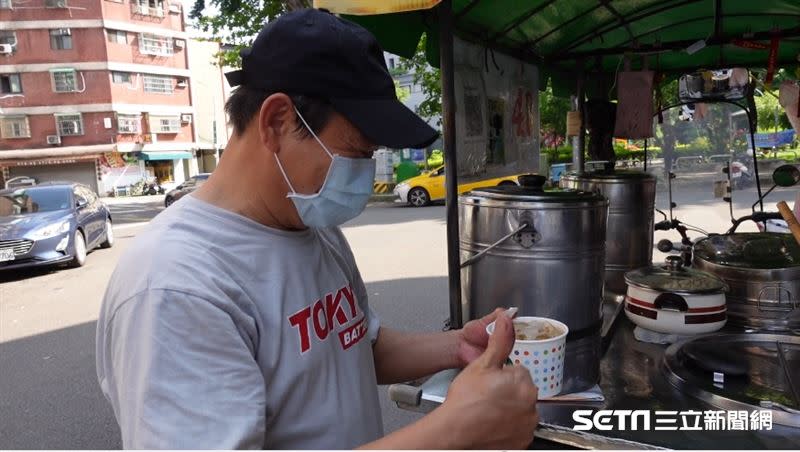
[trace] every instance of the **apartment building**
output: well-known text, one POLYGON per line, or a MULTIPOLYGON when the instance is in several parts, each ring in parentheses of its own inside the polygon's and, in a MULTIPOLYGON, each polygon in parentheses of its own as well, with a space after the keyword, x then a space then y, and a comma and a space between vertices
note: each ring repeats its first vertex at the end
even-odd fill
POLYGON ((194 120, 197 148, 196 158, 200 172, 211 172, 215 169, 221 153, 227 144, 229 133, 224 106, 229 96, 229 90, 225 89, 227 82, 224 78, 224 71, 232 69, 223 69, 219 64, 219 57, 222 47, 218 42, 196 39, 188 39, 189 66, 192 72, 191 81, 192 104, 196 112, 194 120))
POLYGON ((71 180, 85 183, 102 194, 148 175, 156 176, 161 182, 179 183, 197 171, 197 136, 195 131, 187 43, 183 11, 179 1, 151 0, 0 0, 0 170, 0 183, 20 175, 31 177, 40 182, 51 180, 71 180))

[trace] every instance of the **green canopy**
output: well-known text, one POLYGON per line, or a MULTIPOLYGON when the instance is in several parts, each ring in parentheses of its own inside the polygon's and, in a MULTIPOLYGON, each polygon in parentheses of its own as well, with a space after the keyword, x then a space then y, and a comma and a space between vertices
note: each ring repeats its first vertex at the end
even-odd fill
MULTIPOLYGON (((771 38, 778 38, 777 66, 795 68, 800 54, 800 0, 600 0, 452 0, 455 34, 464 39, 493 48, 538 65, 545 75, 572 87, 570 80, 580 67, 589 72, 612 74, 619 68, 622 56, 628 54, 634 70, 647 64, 650 69, 673 74, 700 68, 710 69, 734 67, 767 68, 771 38), (692 54, 687 53, 687 47, 702 40, 706 45, 692 54)), ((372 31, 387 51, 406 57, 413 56, 422 33, 428 34, 428 61, 438 67, 438 22, 435 9, 411 12, 370 16, 347 16, 372 31)))

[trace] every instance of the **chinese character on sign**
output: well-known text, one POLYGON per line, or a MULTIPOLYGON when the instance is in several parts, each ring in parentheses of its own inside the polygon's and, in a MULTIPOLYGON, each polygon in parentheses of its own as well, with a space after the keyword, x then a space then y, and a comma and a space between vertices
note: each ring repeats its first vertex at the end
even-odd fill
POLYGON ((726 419, 724 411, 704 411, 704 429, 710 431, 717 431, 726 429, 726 419))
POLYGON ((727 414, 728 430, 748 430, 748 415, 747 411, 729 411, 727 414))
POLYGON ((677 430, 677 417, 678 411, 655 411, 655 430, 677 430))
POLYGON ((772 430, 772 411, 760 410, 759 411, 755 411, 750 414, 750 430, 772 430))
POLYGON ((690 410, 688 411, 681 411, 680 415, 682 423, 680 430, 694 431, 698 431, 702 430, 701 423, 701 419, 703 415, 703 412, 690 410))

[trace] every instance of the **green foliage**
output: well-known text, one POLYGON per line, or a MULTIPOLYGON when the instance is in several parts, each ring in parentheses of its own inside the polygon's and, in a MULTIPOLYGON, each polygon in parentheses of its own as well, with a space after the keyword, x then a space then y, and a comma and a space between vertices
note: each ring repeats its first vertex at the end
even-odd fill
POLYGON ((409 59, 401 58, 398 70, 404 73, 413 73, 413 83, 420 86, 425 99, 418 105, 416 113, 427 120, 437 119, 437 124, 441 125, 442 110, 441 93, 441 77, 440 70, 429 65, 426 59, 425 52, 427 35, 423 35, 418 45, 415 55, 409 59))
POLYGON ((410 89, 407 87, 400 87, 399 83, 395 80, 394 82, 396 94, 398 99, 402 102, 406 101, 410 96, 410 89))
POLYGON ((543 135, 547 132, 553 132, 562 136, 566 136, 566 117, 567 113, 570 109, 570 99, 553 96, 552 83, 548 83, 546 90, 539 93, 539 106, 541 126, 541 130, 543 135))
POLYGON ((771 92, 765 92, 760 96, 756 96, 755 101, 757 112, 758 132, 773 132, 780 130, 790 129, 791 125, 785 113, 784 108, 780 105, 776 95, 771 92))

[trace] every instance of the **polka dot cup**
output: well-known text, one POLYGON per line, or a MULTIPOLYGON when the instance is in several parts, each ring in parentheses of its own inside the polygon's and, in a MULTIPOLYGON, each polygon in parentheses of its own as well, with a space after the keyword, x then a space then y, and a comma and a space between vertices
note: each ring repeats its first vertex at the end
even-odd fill
MULTIPOLYGON (((539 399, 556 396, 561 392, 562 386, 568 328, 565 324, 555 320, 541 317, 518 317, 513 320, 515 324, 522 322, 534 326, 546 322, 560 330, 561 334, 555 337, 544 340, 516 340, 509 359, 513 364, 522 366, 529 370, 534 383, 538 388, 539 399)), ((487 333, 491 335, 495 326, 494 322, 487 326, 487 333)))

